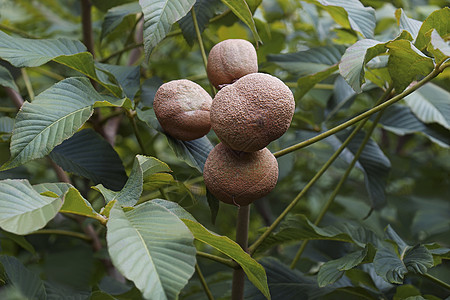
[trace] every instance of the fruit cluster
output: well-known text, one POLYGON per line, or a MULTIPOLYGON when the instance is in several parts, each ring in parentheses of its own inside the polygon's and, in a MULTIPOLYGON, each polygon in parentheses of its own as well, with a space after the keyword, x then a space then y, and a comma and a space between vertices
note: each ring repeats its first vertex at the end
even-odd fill
POLYGON ((278 176, 278 165, 276 159, 266 147, 272 141, 284 134, 290 125, 295 107, 294 98, 291 91, 281 80, 268 74, 258 73, 257 54, 252 44, 245 40, 231 39, 219 43, 212 48, 208 58, 207 71, 208 79, 219 90, 214 100, 196 83, 186 80, 176 80, 163 84, 157 91, 154 102, 155 113, 163 129, 175 138, 183 140, 191 140, 202 137, 212 128, 221 141, 209 154, 204 167, 204 181, 209 191, 220 200, 226 203, 242 206, 247 205, 269 193, 275 187, 278 176))

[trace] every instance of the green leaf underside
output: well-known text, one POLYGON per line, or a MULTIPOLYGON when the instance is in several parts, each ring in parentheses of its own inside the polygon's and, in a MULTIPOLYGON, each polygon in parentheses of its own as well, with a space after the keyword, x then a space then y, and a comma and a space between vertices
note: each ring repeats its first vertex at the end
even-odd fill
POLYGON ((422 22, 419 21, 411 18, 407 17, 405 13, 402 9, 397 9, 395 13, 396 18, 399 25, 400 30, 405 30, 411 34, 414 40, 415 40, 419 32, 422 22))
POLYGON ((196 0, 140 0, 139 3, 142 9, 144 16, 144 46, 147 59, 149 58, 150 54, 154 48, 169 32, 173 24, 187 14, 194 4, 196 0))
POLYGON ((0 119, 0 135, 3 134, 11 134, 14 126, 14 119, 9 117, 3 116, 1 116, 0 119))
POLYGON ((359 0, 305 0, 308 2, 318 5, 330 13, 331 16, 337 23, 345 28, 353 30, 360 33, 364 38, 373 38, 375 26, 375 10, 370 7, 364 7, 359 0))
POLYGON ((328 69, 339 62, 345 51, 345 47, 341 46, 326 46, 322 47, 318 47, 307 50, 294 53, 271 55, 267 55, 267 60, 274 63, 278 66, 293 74, 300 76, 304 76, 314 74, 328 69))
POLYGON ((417 38, 415 42, 415 46, 420 50, 425 49, 427 45, 430 41, 430 37, 426 34, 430 31, 434 29, 441 36, 447 36, 450 32, 450 7, 446 7, 435 11, 429 15, 423 23, 418 33, 417 38))
POLYGON ((36 192, 27 180, 15 180, 7 179, 0 182, 0 227, 5 230, 17 234, 22 235, 30 233, 43 227, 56 215, 62 204, 61 199, 57 198, 41 196, 38 192, 36 192))
POLYGON ((124 212, 117 203, 112 207, 107 225, 107 236, 108 250, 114 264, 124 276, 133 281, 146 299, 175 299, 194 272, 196 250, 193 244, 193 237, 188 229, 178 218, 165 208, 150 202, 146 202, 129 211, 124 212))
POLYGON ((216 249, 236 261, 242 268, 247 275, 249 280, 265 295, 267 299, 270 299, 270 295, 268 290, 266 274, 263 267, 257 262, 237 244, 227 237, 218 235, 210 231, 198 223, 184 218, 183 221, 191 231, 196 239, 216 249))
POLYGON ((140 5, 136 2, 131 2, 133 3, 128 3, 118 6, 109 9, 105 15, 104 20, 102 24, 101 36, 100 37, 101 40, 119 26, 125 17, 132 14, 136 14, 141 11, 140 5))
POLYGON ((68 78, 54 85, 40 94, 34 99, 33 103, 25 102, 17 116, 11 140, 11 158, 1 169, 13 168, 31 160, 43 157, 51 152, 52 149, 74 134, 89 118, 93 111, 93 104, 97 101, 102 101, 102 96, 96 92, 87 78, 68 78))
POLYGON ((19 90, 11 74, 8 70, 8 69, 0 65, 0 86, 4 86, 5 87, 10 88, 16 91, 20 91, 19 90))
POLYGON ((438 34, 436 30, 433 29, 430 35, 430 43, 427 48, 428 51, 433 54, 437 63, 438 63, 442 62, 450 57, 450 45, 438 34))
POLYGON ((112 146, 101 137, 101 136, 91 129, 86 129, 75 133, 73 136, 54 148, 50 154, 50 157, 67 172, 71 172, 89 179, 96 184, 102 183, 106 187, 113 190, 121 190, 127 180, 127 176, 124 169, 121 159, 112 146))
POLYGON ((406 102, 418 119, 425 123, 437 123, 450 130, 450 93, 436 85, 431 83, 425 85, 413 93, 404 98, 406 102))
POLYGON ((396 92, 399 93, 403 91, 408 85, 420 75, 425 76, 429 74, 433 70, 434 66, 432 59, 426 56, 418 50, 414 46, 410 41, 404 40, 398 40, 390 42, 386 45, 389 50, 389 56, 388 67, 389 73, 393 81, 396 92))
POLYGON ((195 140, 189 141, 183 141, 175 139, 168 135, 166 135, 169 145, 173 150, 178 157, 183 160, 189 165, 197 169, 201 172, 203 172, 204 165, 209 154, 213 147, 209 139, 205 136, 201 138, 195 140))
POLYGON ((127 206, 132 206, 137 203, 142 193, 144 184, 148 181, 152 179, 152 175, 163 172, 169 172, 171 171, 167 164, 155 158, 137 155, 134 162, 130 175, 122 190, 118 192, 111 191, 100 184, 93 188, 97 190, 104 196, 106 202, 110 202, 116 199, 120 205, 127 206))
POLYGON ((223 3, 228 6, 235 15, 245 24, 249 27, 253 35, 254 40, 258 42, 262 42, 261 39, 258 34, 255 23, 253 18, 252 13, 246 1, 244 0, 222 0, 223 3))
POLYGON ((47 296, 45 288, 44 283, 39 277, 38 275, 24 267, 22 263, 16 258, 10 256, 2 255, 0 258, 0 262, 8 278, 8 282, 6 286, 12 287, 16 288, 25 299, 32 299, 43 300, 47 299, 47 296))

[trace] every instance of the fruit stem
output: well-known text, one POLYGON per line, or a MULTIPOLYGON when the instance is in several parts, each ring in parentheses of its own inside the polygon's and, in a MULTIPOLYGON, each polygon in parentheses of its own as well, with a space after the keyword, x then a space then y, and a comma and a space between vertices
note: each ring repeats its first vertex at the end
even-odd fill
MULTIPOLYGON (((241 206, 238 208, 238 212, 236 230, 236 242, 240 245, 243 250, 247 252, 248 242, 248 229, 250 213, 250 204, 245 206, 241 206)), ((244 296, 245 273, 241 267, 235 269, 233 273, 232 286, 232 300, 242 300, 244 296)))
MULTIPOLYGON (((379 121, 382 115, 383 111, 379 112, 365 136, 364 139, 355 154, 353 159, 344 174, 341 178, 330 197, 322 208, 318 216, 314 222, 314 225, 318 226, 321 221, 330 207, 341 188, 351 172, 363 151, 379 121)), ((309 240, 305 240, 301 245, 295 257, 290 266, 291 269, 294 269, 307 245, 309 240)), ((360 123, 365 123, 367 119, 366 119, 360 123)), ((393 89, 391 87, 388 91, 393 89)))
POLYGON ((236 268, 237 264, 238 263, 236 263, 230 259, 223 258, 212 254, 200 251, 197 251, 197 256, 210 259, 211 260, 221 263, 231 268, 236 268))
POLYGON ((210 290, 204 277, 198 264, 198 262, 195 266, 195 269, 202 285, 205 292, 209 300, 214 300, 214 298, 210 290))
MULTIPOLYGON (((200 48, 203 61, 205 70, 206 72, 207 66, 207 58, 206 53, 201 35, 200 29, 199 28, 197 19, 194 7, 192 7, 191 12, 194 26, 199 45, 200 48)), ((210 82, 210 85, 213 97, 215 96, 216 92, 216 91, 213 85, 210 82)))
POLYGON ((95 57, 94 44, 92 26, 91 7, 92 5, 90 0, 81 0, 82 21, 83 41, 88 51, 93 55, 91 56, 95 57))
MULTIPOLYGON (((368 119, 363 119, 362 123, 359 123, 347 138, 338 149, 307 184, 302 190, 295 198, 278 217, 268 229, 249 247, 249 252, 251 256, 262 243, 275 229, 284 218, 295 206, 299 201, 306 193, 325 172, 337 158, 350 142, 351 140, 359 131, 365 124, 368 119)), ((392 90, 392 87, 389 87, 378 100, 377 104, 382 102, 388 97, 392 90)))
POLYGON ((362 120, 367 118, 376 113, 397 102, 418 89, 433 79, 438 75, 446 68, 450 66, 450 63, 445 63, 436 65, 433 71, 416 84, 405 90, 401 93, 397 95, 389 100, 381 104, 376 106, 369 110, 327 131, 312 138, 281 150, 274 153, 274 156, 278 158, 289 153, 303 148, 323 139, 336 133, 362 120))

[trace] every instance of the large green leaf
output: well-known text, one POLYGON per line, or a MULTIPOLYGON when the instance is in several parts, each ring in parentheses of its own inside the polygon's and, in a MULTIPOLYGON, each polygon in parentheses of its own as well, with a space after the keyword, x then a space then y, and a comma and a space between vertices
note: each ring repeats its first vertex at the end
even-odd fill
POLYGON ((417 49, 410 41, 404 40, 398 40, 390 42, 386 45, 389 50, 389 55, 388 68, 391 79, 392 78, 395 90, 398 93, 402 92, 412 81, 417 79, 420 75, 425 76, 429 74, 433 70, 434 66, 432 59, 426 56, 417 49))
POLYGON ((183 219, 183 221, 194 235, 194 238, 216 249, 236 261, 242 268, 251 282, 264 294, 267 299, 270 299, 270 295, 267 283, 266 274, 263 267, 257 262, 236 243, 227 237, 218 235, 210 231, 197 222, 187 219, 183 219))
POLYGON ((155 158, 137 155, 134 162, 130 175, 122 190, 117 193, 106 188, 101 184, 94 187, 97 191, 101 192, 107 202, 117 200, 120 205, 127 206, 132 206, 137 203, 142 193, 144 183, 152 179, 152 175, 158 173, 171 171, 167 164, 155 158))
MULTIPOLYGON (((193 7, 195 11, 196 16, 200 33, 202 33, 208 24, 211 18, 214 17, 218 9, 223 5, 221 0, 197 0, 193 7)), ((191 10, 188 14, 178 21, 181 30, 184 37, 188 44, 192 46, 197 39, 196 32, 193 21, 191 10)))
POLYGON ((361 86, 365 81, 365 65, 373 58, 377 56, 386 52, 384 44, 376 40, 368 39, 364 39, 358 41, 347 49, 342 57, 341 62, 339 65, 339 69, 340 73, 354 90, 359 93, 362 92, 361 86))
POLYGON ((426 34, 431 30, 435 29, 440 36, 447 36, 450 32, 450 7, 446 7, 439 10, 437 10, 430 14, 422 24, 416 38, 415 45, 419 50, 425 49, 430 41, 430 36, 426 34))
POLYGON ((90 129, 85 129, 74 134, 73 136, 54 148, 50 154, 51 158, 66 171, 82 176, 91 180, 96 184, 102 183, 107 188, 117 191, 122 189, 127 179, 125 171, 121 160, 113 147, 94 131, 90 129))
POLYGON ((450 93, 436 85, 431 83, 425 85, 413 93, 404 98, 406 102, 418 119, 425 123, 437 123, 450 130, 450 93))
POLYGON ((136 287, 140 289, 144 297, 148 299, 176 299, 180 291, 186 284, 194 272, 196 250, 193 244, 193 236, 187 227, 173 214, 168 209, 150 202, 146 202, 129 211, 124 212, 117 203, 112 209, 107 226, 107 237, 108 249, 113 263, 124 276, 133 281, 136 287))
POLYGON ((144 16, 144 45, 147 59, 149 58, 150 54, 154 48, 167 34, 170 30, 172 25, 187 14, 195 3, 195 0, 139 0, 139 3, 142 8, 144 16))
POLYGON ((308 2, 313 3, 321 7, 330 13, 331 16, 337 23, 345 28, 353 30, 360 33, 365 38, 373 38, 375 26, 375 10, 370 7, 364 7, 362 3, 358 0, 305 0, 308 2))
POLYGON ((0 30, 0 58, 6 60, 16 67, 34 67, 42 65, 52 60, 69 67, 89 77, 102 85, 114 95, 121 98, 123 94, 122 88, 109 80, 106 81, 99 78, 114 77, 106 71, 96 67, 91 53, 86 52, 86 48, 80 41, 67 39, 63 38, 55 40, 51 39, 29 39, 9 36, 0 30))
POLYGON ((102 101, 103 97, 92 86, 87 78, 68 78, 54 85, 37 96, 32 103, 25 102, 17 116, 11 141, 11 158, 1 169, 7 169, 15 167, 34 159, 43 157, 51 152, 54 147, 58 145, 71 136, 89 119, 93 111, 93 106, 96 101, 102 101))
POLYGON ((267 60, 274 63, 278 66, 293 74, 300 76, 310 75, 315 73, 324 71, 328 69, 339 62, 345 50, 344 46, 324 46, 309 49, 307 50, 294 53, 271 55, 267 55, 267 60))
POLYGON ((0 258, 0 262, 8 278, 6 288, 14 287, 27 299, 32 299, 43 300, 47 299, 47 297, 43 281, 39 277, 38 275, 24 267, 22 263, 18 259, 14 257, 2 255, 0 258))
POLYGON ((405 30, 410 33, 414 40, 417 36, 419 32, 422 22, 419 21, 408 17, 402 9, 397 9, 395 13, 396 18, 399 25, 400 30, 405 30))
MULTIPOLYGON (((366 189, 369 195, 371 207, 376 208, 381 208, 385 203, 385 188, 390 170, 391 164, 389 160, 385 155, 376 142, 371 138, 366 145, 357 162, 356 167, 363 171, 365 180, 366 189)), ((365 137, 364 133, 360 132, 352 139, 347 147, 350 153, 346 152, 342 157, 349 163, 352 161, 361 144, 365 137)), ((337 137, 343 142, 348 136, 349 132, 345 132, 342 134, 338 134, 337 137)))
POLYGON ((450 147, 450 135, 448 130, 436 124, 431 125, 427 125, 422 122, 414 115, 409 107, 401 105, 392 105, 384 111, 379 123, 385 129, 401 136, 413 133, 418 133, 423 134, 431 140, 443 147, 450 147))
POLYGON ((228 6, 237 17, 245 24, 249 27, 253 35, 254 40, 258 42, 261 42, 261 38, 259 37, 253 17, 250 8, 245 0, 222 0, 223 3, 228 6))
POLYGON ((16 91, 20 91, 19 90, 11 74, 8 70, 8 69, 0 65, 0 86, 2 86, 10 88, 16 91))
POLYGON ((178 157, 183 160, 191 166, 197 168, 201 172, 203 172, 203 168, 210 151, 214 148, 210 141, 206 136, 195 140, 189 141, 183 141, 175 139, 168 135, 166 135, 168 141, 170 146, 178 157))
POLYGON ((58 198, 42 196, 37 192, 33 188, 27 180, 15 180, 8 179, 0 181, 0 227, 5 230, 17 234, 22 235, 30 233, 43 227, 56 215, 62 204, 62 200, 58 198))
POLYGON ((118 6, 109 9, 105 15, 104 20, 102 24, 102 27, 100 39, 102 39, 110 33, 116 28, 117 28, 126 16, 133 14, 136 14, 141 11, 141 8, 137 2, 131 2, 133 3, 128 3, 118 6))

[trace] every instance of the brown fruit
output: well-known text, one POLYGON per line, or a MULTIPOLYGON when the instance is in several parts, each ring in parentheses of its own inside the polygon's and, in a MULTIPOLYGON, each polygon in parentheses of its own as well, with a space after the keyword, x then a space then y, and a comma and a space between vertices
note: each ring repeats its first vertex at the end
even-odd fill
POLYGON ((156 116, 162 127, 167 133, 177 139, 187 141, 196 139, 205 135, 209 132, 211 127, 210 120, 210 108, 212 101, 210 95, 199 85, 194 82, 183 79, 181 80, 175 80, 162 84, 157 91, 155 96, 153 106, 156 116))
POLYGON ((250 42, 240 39, 228 39, 216 44, 211 50, 208 57, 207 68, 207 74, 211 83, 217 88, 222 85, 231 83, 245 75, 258 72, 258 66, 256 50, 250 42))
POLYGON ((255 73, 244 76, 234 83, 225 87, 218 92, 213 101, 211 108, 211 122, 212 128, 223 143, 235 150, 240 151, 251 152, 259 150, 265 147, 272 141, 284 134, 289 127, 292 119, 295 108, 295 104, 293 95, 289 88, 279 79, 270 75, 261 73, 255 73))
POLYGON ((266 148, 259 151, 250 153, 234 151, 222 143, 219 143, 210 153, 205 163, 203 176, 205 184, 210 192, 216 197, 223 202, 240 206, 248 205, 254 201, 266 195, 275 187, 278 177, 278 164, 276 159, 270 151, 266 148))

